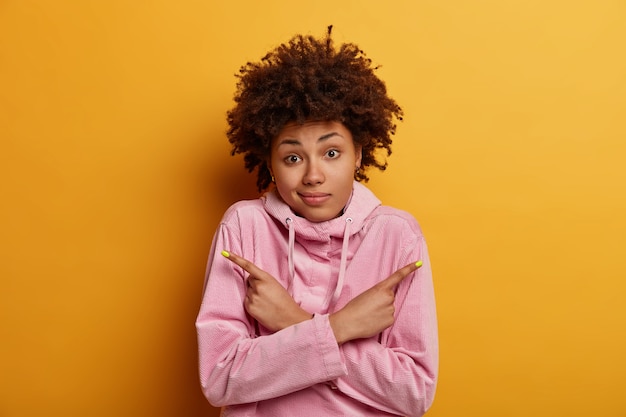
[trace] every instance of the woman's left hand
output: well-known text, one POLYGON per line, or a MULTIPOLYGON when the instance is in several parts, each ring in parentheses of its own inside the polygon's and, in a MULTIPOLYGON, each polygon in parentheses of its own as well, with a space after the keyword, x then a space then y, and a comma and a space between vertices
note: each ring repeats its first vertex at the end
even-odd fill
POLYGON ((237 255, 225 251, 221 253, 229 260, 241 267, 250 274, 247 278, 247 288, 244 306, 249 314, 267 329, 274 332, 312 318, 312 315, 301 308, 289 294, 285 288, 272 276, 249 261, 237 255))

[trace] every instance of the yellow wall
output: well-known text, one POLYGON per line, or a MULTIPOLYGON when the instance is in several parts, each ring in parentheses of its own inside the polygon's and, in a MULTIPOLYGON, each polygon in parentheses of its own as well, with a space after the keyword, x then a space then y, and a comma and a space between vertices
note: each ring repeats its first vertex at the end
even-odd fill
POLYGON ((204 402, 197 383, 194 320, 199 302, 205 261, 213 231, 224 209, 237 199, 255 196, 254 179, 245 174, 239 158, 230 158, 223 120, 234 90, 234 73, 247 59, 257 60, 268 48, 298 32, 322 35, 327 24, 334 24, 336 41, 356 41, 382 68, 379 73, 406 112, 386 174, 374 175, 370 185, 386 203, 410 210, 421 222, 430 244, 435 272, 441 335, 441 380, 431 417, 486 416, 625 416, 626 250, 626 61, 624 52, 626 5, 622 0, 574 1, 346 1, 324 0, 299 4, 291 1, 5 1, 0 2, 0 235, 2 239, 0 274, 0 416, 209 416, 218 413, 204 402))

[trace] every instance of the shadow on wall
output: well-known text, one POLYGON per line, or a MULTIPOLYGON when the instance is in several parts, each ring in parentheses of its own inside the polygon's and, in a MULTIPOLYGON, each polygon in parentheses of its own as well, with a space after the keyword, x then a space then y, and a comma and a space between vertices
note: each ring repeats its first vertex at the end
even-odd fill
POLYGON ((220 178, 217 184, 213 184, 216 190, 215 198, 217 199, 227 207, 236 202, 242 200, 258 198, 262 194, 257 191, 256 184, 256 180, 257 176, 255 172, 248 173, 244 166, 243 158, 241 155, 231 156, 231 163, 226 165, 222 165, 219 172, 214 173, 215 177, 220 178))
MULTIPOLYGON (((257 198, 260 194, 256 188, 256 173, 248 173, 241 155, 231 156, 227 140, 222 132, 212 132, 200 136, 199 143, 215 140, 217 144, 203 147, 204 151, 199 154, 189 154, 189 161, 193 161, 186 176, 189 181, 185 198, 190 198, 189 206, 196 208, 192 216, 198 221, 189 223, 189 251, 184 256, 183 262, 193 266, 186 269, 188 275, 185 279, 186 286, 180 305, 185 306, 183 311, 179 312, 181 321, 177 324, 180 339, 184 340, 182 348, 186 357, 178 359, 187 371, 184 384, 189 392, 186 396, 185 415, 206 417, 219 416, 220 409, 211 406, 202 394, 198 375, 197 352, 197 343, 194 323, 200 305, 206 262, 213 236, 221 218, 227 208, 237 201, 257 198)), ((181 392, 180 387, 175 387, 176 391, 181 392)))

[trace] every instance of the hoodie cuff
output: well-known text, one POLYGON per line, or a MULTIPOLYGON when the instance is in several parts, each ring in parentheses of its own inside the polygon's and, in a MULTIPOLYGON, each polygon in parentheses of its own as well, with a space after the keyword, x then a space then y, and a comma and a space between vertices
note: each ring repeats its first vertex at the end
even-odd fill
POLYGON ((344 363, 342 354, 331 327, 328 314, 314 314, 313 321, 315 326, 316 338, 321 356, 328 379, 335 379, 339 377, 347 375, 347 368, 344 363))

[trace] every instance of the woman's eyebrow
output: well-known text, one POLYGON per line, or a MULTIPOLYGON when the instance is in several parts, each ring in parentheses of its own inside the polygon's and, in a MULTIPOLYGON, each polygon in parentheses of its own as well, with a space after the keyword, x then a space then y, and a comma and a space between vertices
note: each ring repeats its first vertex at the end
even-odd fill
POLYGON ((301 145, 301 142, 296 139, 288 139, 288 138, 280 141, 280 142, 277 146, 279 147, 283 145, 301 145))
POLYGON ((338 136, 343 137, 342 135, 337 132, 330 132, 330 133, 323 135, 318 139, 318 142, 321 142, 330 138, 334 136, 338 136))

